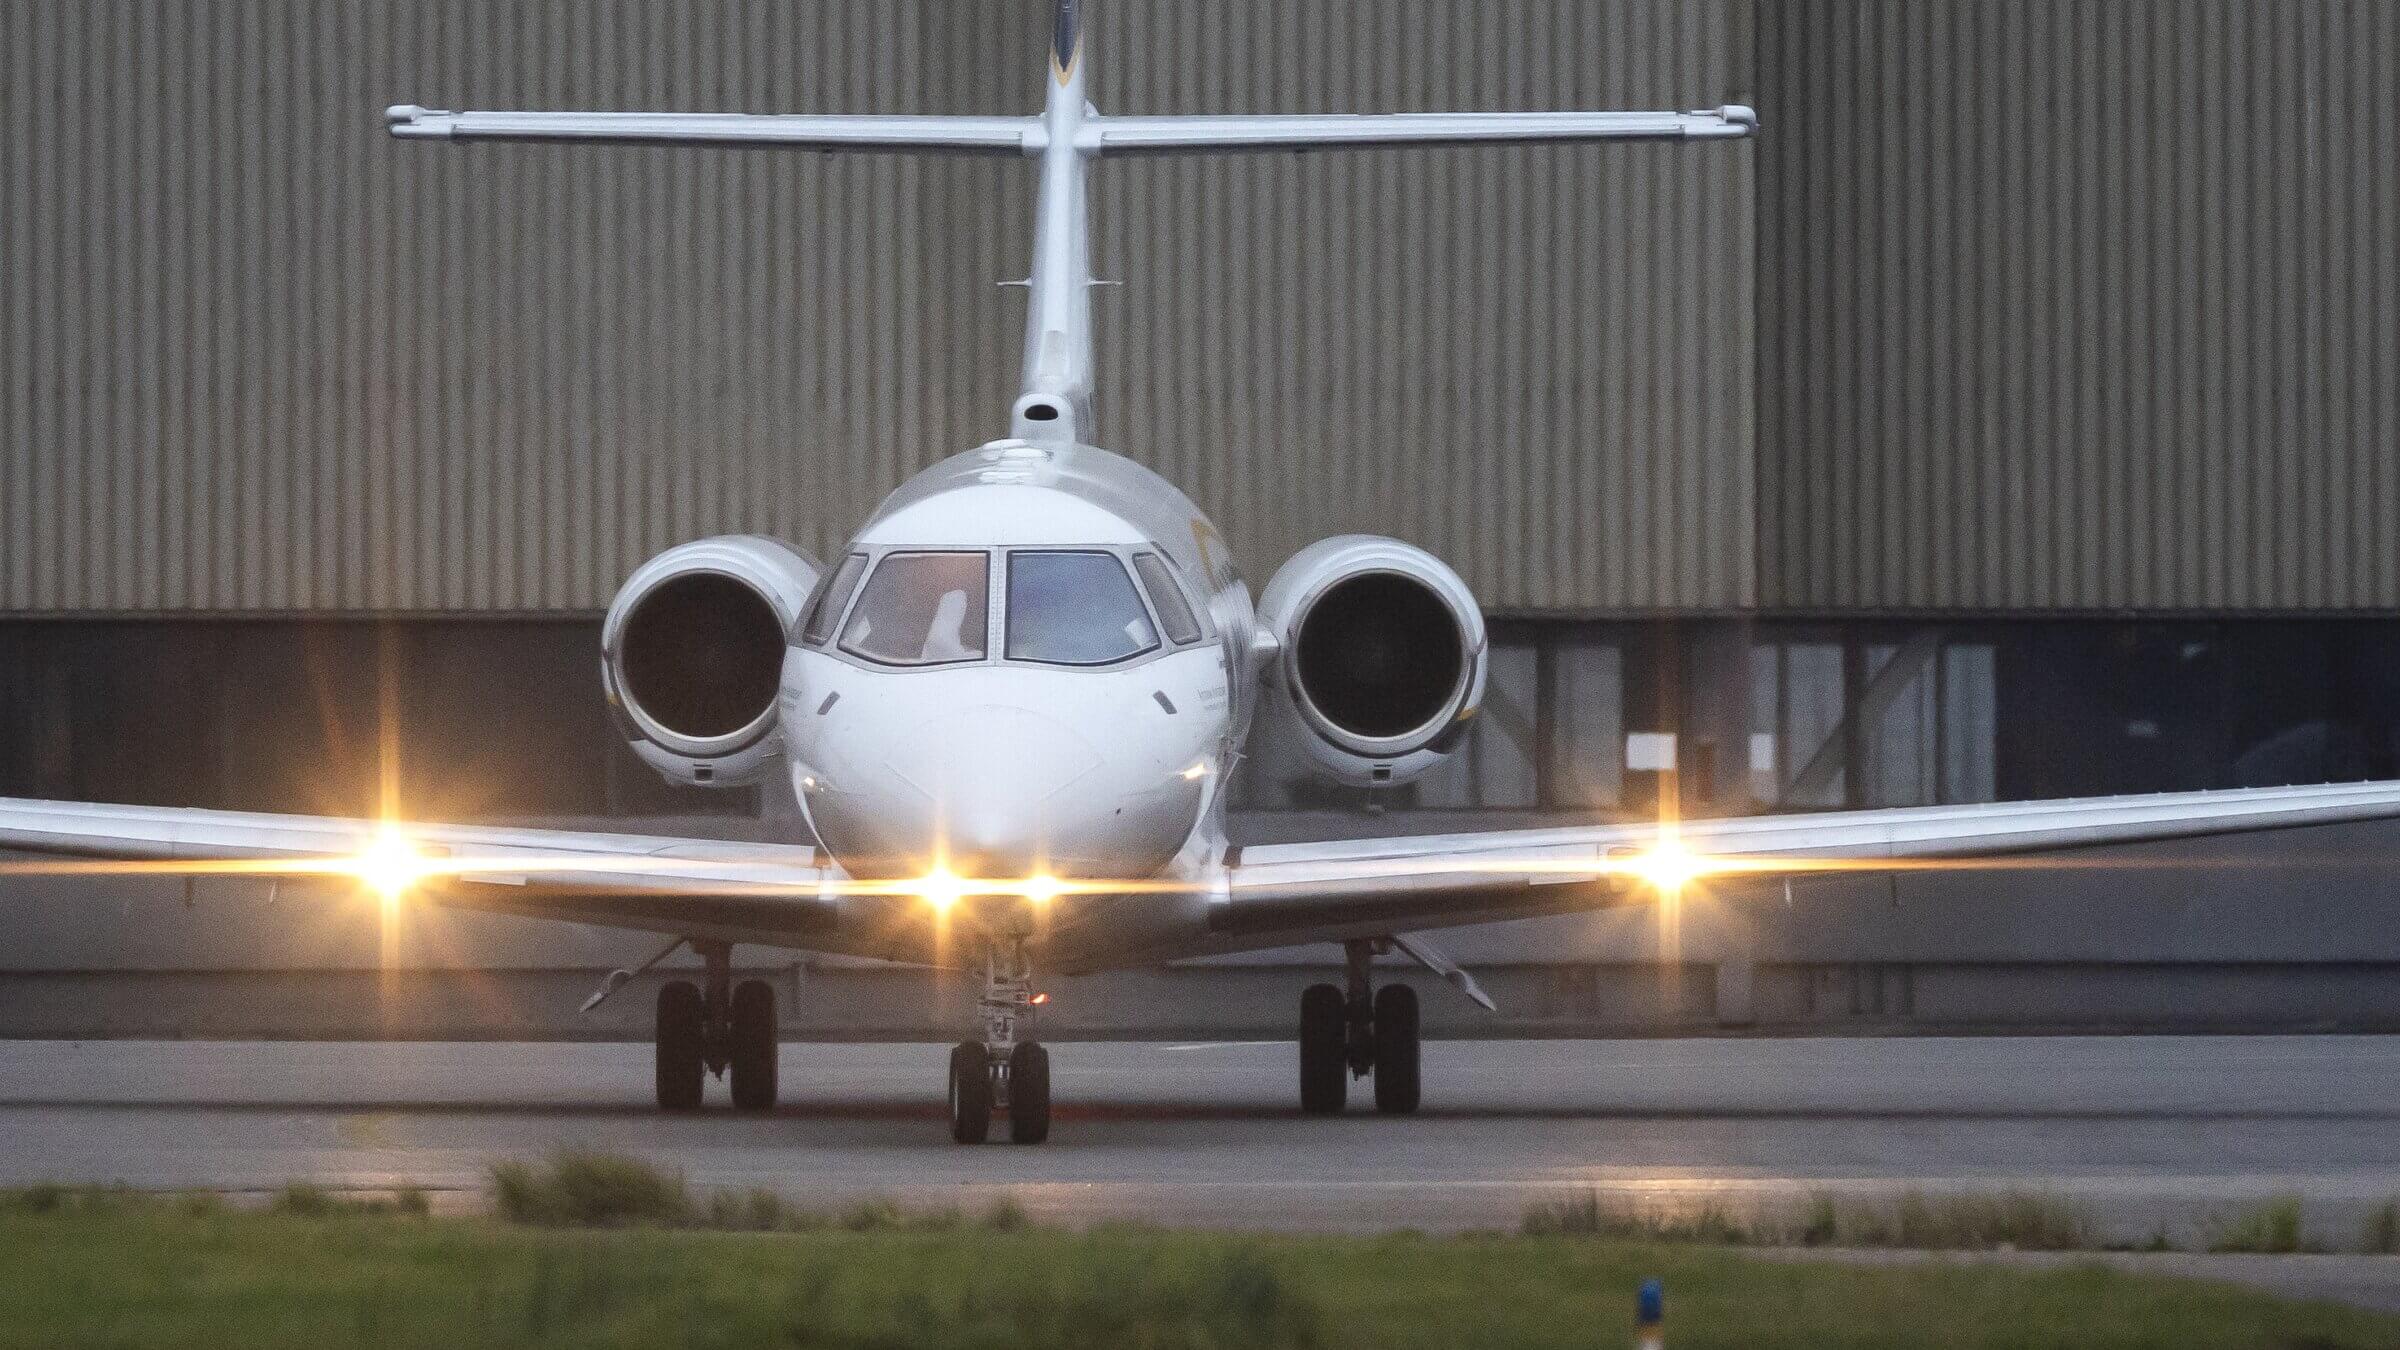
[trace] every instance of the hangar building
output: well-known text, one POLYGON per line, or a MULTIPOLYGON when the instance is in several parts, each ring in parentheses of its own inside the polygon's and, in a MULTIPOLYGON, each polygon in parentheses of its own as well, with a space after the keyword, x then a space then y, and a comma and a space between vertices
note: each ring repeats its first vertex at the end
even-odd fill
MULTIPOLYGON (((1255 837, 1526 820, 1823 809, 2400 776, 2400 6, 2347 0, 1401 0, 1368 6, 1111 0, 1094 17, 1099 102, 1125 113, 1757 105, 1764 133, 1743 144, 1404 151, 1109 163, 1095 184, 1103 350, 1099 439, 1177 478, 1222 524, 1255 582, 1306 541, 1346 529, 1400 534, 1454 561, 1495 616, 1494 717, 1448 770, 1369 804, 1260 745, 1239 798, 1255 837)), ((824 555, 908 471, 1002 433, 1014 376, 1030 165, 716 150, 406 146, 383 135, 385 104, 885 112, 1031 109, 1044 29, 1033 0, 192 3, 0 6, 0 793, 259 809, 363 811, 390 745, 411 810, 743 833, 771 828, 775 801, 666 789, 613 740, 595 675, 598 611, 639 560, 688 537, 756 530, 824 555)), ((2389 830, 2301 832, 2111 867, 1841 884, 1693 913, 1672 953, 1647 914, 1517 926, 1455 938, 1505 998, 1501 1029, 2400 1025, 2389 830)), ((575 998, 627 943, 573 930, 421 915, 385 971, 372 918, 214 886, 1 882, 0 1031, 576 1032, 575 998)), ((1099 979, 1059 1014, 1088 1033, 1281 1025, 1306 952, 1099 979)), ((789 973, 843 992, 792 1007, 800 1029, 914 1033, 926 1007, 917 975, 803 963, 789 973)))

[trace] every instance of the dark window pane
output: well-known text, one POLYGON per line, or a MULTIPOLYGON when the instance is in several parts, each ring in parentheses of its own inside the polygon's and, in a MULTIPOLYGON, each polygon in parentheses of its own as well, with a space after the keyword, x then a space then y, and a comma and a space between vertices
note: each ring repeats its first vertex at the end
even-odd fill
POLYGON ((1161 557, 1151 554, 1139 554, 1133 561, 1170 640, 1179 645, 1197 640, 1201 635, 1201 629, 1180 586, 1176 584, 1169 567, 1161 557))
POLYGON ((1113 663, 1156 648, 1157 634, 1117 556, 1098 552, 1017 552, 1010 555, 1007 655, 1010 659, 1059 664, 1093 665, 1113 663))

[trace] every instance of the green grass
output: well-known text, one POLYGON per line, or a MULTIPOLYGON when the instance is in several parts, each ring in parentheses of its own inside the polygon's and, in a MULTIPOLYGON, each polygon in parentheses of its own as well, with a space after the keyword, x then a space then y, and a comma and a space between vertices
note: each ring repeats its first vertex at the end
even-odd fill
POLYGON ((2095 1226, 2080 1205, 2037 1193, 2012 1191, 1929 1196, 1912 1190, 1887 1203, 1814 1195, 1797 1213, 1771 1213, 1740 1218, 1711 1205, 1692 1211, 1674 1207, 1651 1207, 1590 1192, 1568 1194, 1528 1207, 1520 1231, 1527 1236, 1559 1235, 1715 1245, 1887 1247, 1968 1251, 2004 1249, 2047 1251, 2095 1250, 2100 1244, 2095 1226))
POLYGON ((2371 1212, 2362 1226, 2359 1248, 2362 1252, 2372 1254, 2400 1254, 2400 1198, 2386 1201, 2371 1212))
MULTIPOLYGON (((1754 1260, 1735 1250, 1582 1237, 1255 1237, 1116 1226, 1080 1234, 990 1219, 929 1225, 887 1209, 814 1221, 803 1231, 724 1232, 640 1225, 588 1228, 341 1211, 320 1215, 62 1192, 45 1204, 0 1200, 0 1346, 392 1346, 466 1350, 480 1346, 1169 1347, 1593 1346, 1628 1343, 1632 1294, 1643 1277, 1663 1278, 1676 1348, 1929 1346, 2390 1347, 2400 1343, 2400 1318, 2087 1267, 2044 1271, 1950 1263, 1885 1268, 1754 1260)), ((762 1223, 740 1195, 728 1203, 745 1228, 783 1229, 789 1209, 762 1223)), ((687 1210, 678 1222, 706 1222, 714 1201, 687 1210)))
POLYGON ((2204 1249, 2213 1252, 2240 1253, 2293 1253, 2315 1250, 2306 1240, 2302 1200, 2296 1195, 2285 1195, 2228 1213, 2213 1214, 2203 1224, 2204 1249))
MULTIPOLYGON (((421 1187, 404 1186, 386 1196, 355 1196, 332 1192, 308 1182, 291 1182, 269 1199, 269 1211, 301 1218, 323 1218, 341 1215, 389 1215, 423 1218, 430 1214, 430 1196, 421 1187)), ((205 1213, 214 1197, 204 1193, 190 1193, 180 1197, 186 1207, 205 1213)))
POLYGON ((503 1218, 519 1223, 584 1226, 685 1224, 692 1216, 693 1207, 682 1175, 623 1155, 569 1149, 554 1153, 544 1166, 509 1160, 492 1166, 491 1177, 495 1211, 503 1218))
MULTIPOLYGON (((956 1209, 906 1212, 888 1198, 869 1197, 835 1213, 797 1207, 771 1189, 713 1191, 697 1201, 680 1173, 625 1155, 568 1148, 554 1153, 541 1164, 506 1160, 491 1167, 493 1213, 508 1222, 549 1227, 644 1227, 697 1228, 741 1232, 802 1232, 835 1227, 848 1232, 946 1231, 966 1226, 971 1222, 956 1209)), ((1027 1214, 1014 1198, 1002 1197, 973 1223, 999 1232, 1026 1227, 1027 1214)))
POLYGON ((1570 1194, 1529 1206, 1519 1229, 1528 1237, 1562 1236, 1593 1237, 1621 1240, 1730 1246, 1752 1244, 1766 1235, 1713 1205, 1694 1211, 1652 1209, 1602 1198, 1596 1191, 1570 1194))

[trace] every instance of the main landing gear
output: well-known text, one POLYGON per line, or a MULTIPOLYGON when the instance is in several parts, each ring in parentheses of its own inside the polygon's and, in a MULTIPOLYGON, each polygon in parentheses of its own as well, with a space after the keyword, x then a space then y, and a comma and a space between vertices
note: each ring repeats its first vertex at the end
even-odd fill
POLYGON ((1028 961, 1023 940, 999 938, 987 949, 985 990, 980 1002, 985 1039, 960 1043, 951 1050, 948 1078, 948 1103, 952 1138, 963 1145, 985 1143, 995 1110, 1007 1115, 1009 1141, 1018 1144, 1038 1144, 1047 1139, 1050 1123, 1050 1076, 1047 1050, 1035 1040, 1017 1040, 1020 1031, 1031 1033, 1035 1012, 1028 961))
POLYGON ((703 985, 683 980, 670 981, 659 989, 656 1019, 656 1094, 659 1107, 672 1111, 694 1111, 702 1105, 705 1075, 729 1075, 732 1104, 741 1111, 764 1111, 773 1108, 778 1094, 778 1031, 774 987, 762 980, 746 980, 734 985, 730 972, 730 945, 722 942, 693 942, 706 965, 703 985))
POLYGON ((1372 1075, 1375 1106, 1383 1115, 1415 1112, 1421 1097, 1419 1007, 1415 990, 1399 983, 1372 989, 1371 961, 1381 943, 1355 939, 1345 944, 1347 989, 1322 982, 1304 990, 1300 1004, 1300 1095, 1303 1112, 1316 1115, 1336 1115, 1344 1109, 1349 1078, 1372 1075))

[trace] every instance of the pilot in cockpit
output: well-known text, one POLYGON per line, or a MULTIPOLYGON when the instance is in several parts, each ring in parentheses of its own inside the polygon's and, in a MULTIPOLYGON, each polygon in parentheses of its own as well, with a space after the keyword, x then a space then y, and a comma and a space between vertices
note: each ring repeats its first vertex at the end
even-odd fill
POLYGON ((981 552, 894 553, 885 557, 866 584, 845 631, 842 646, 874 661, 895 665, 928 665, 981 659, 985 653, 987 557, 981 552))

